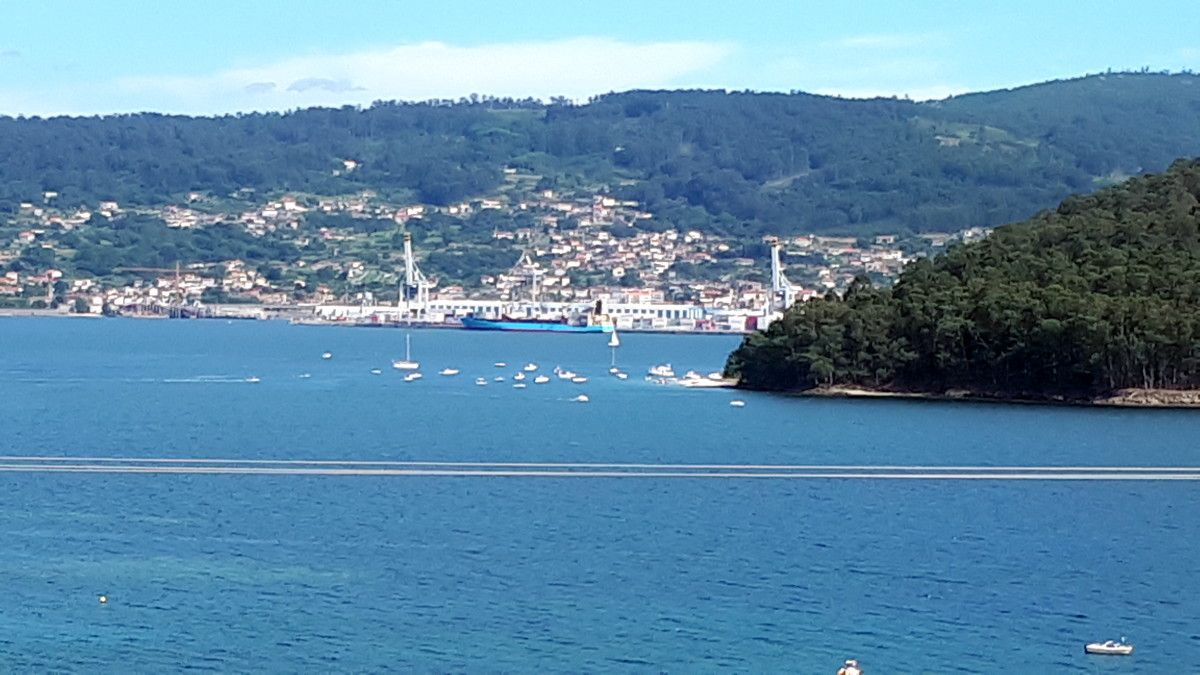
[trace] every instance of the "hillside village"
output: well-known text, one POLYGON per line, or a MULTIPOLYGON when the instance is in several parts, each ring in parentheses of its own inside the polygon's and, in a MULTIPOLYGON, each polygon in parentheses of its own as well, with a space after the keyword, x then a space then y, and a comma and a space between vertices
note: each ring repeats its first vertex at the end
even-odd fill
MULTIPOLYGON (((255 202, 252 192, 217 198, 193 191, 178 203, 154 207, 128 207, 110 199, 88 207, 63 207, 53 191, 19 205, 19 211, 0 223, 0 306, 57 307, 77 312, 160 313, 173 306, 194 306, 206 303, 257 303, 276 305, 395 302, 403 268, 397 234, 412 231, 418 242, 417 255, 434 280, 433 297, 584 302, 599 296, 634 303, 680 302, 718 309, 762 307, 770 294, 766 253, 770 240, 749 243, 695 230, 680 231, 658 221, 635 201, 620 200, 603 192, 563 192, 524 185, 514 170, 507 170, 513 189, 501 194, 440 207, 391 201, 369 191, 343 197, 289 194, 255 202), (225 259, 201 261, 180 260, 167 267, 117 264, 110 274, 96 275, 74 268, 71 244, 84 232, 115 229, 132 217, 156 219, 172 230, 224 232, 227 227, 295 249, 295 261, 225 259), (509 253, 500 269, 467 268, 457 275, 438 269, 434 257, 468 259, 481 251, 509 253), (475 232, 460 242, 448 233, 482 221, 491 224, 490 234, 475 232), (442 239, 421 235, 436 231, 442 239)), ((898 235, 878 235, 866 241, 845 237, 802 235, 781 240, 788 274, 802 299, 845 288, 855 276, 865 274, 885 284, 896 277, 909 260, 958 240, 968 241, 987 235, 979 228, 952 234, 929 234, 904 240, 898 235)), ((342 171, 355 171, 356 162, 345 160, 342 171)))

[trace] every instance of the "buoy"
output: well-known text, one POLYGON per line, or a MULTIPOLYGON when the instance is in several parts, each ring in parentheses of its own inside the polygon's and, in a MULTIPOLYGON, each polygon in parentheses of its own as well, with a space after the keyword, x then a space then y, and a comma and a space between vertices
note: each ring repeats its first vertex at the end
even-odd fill
POLYGON ((100 595, 98 598, 99 603, 102 604, 107 604, 108 600, 107 596, 105 595, 100 595))

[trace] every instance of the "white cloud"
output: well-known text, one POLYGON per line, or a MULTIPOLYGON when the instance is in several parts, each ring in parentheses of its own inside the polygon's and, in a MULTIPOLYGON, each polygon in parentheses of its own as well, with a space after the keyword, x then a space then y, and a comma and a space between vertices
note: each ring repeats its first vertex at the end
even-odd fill
POLYGON ((64 92, 9 92, 0 99, 10 108, 12 100, 37 101, 32 109, 0 111, 29 114, 90 114, 145 110, 198 114, 289 109, 320 105, 368 104, 377 100, 417 100, 463 97, 473 93, 501 96, 549 98, 557 95, 580 100, 594 94, 636 88, 696 86, 689 78, 701 77, 704 70, 716 65, 734 51, 729 44, 687 41, 635 43, 603 38, 574 38, 561 40, 465 46, 428 42, 340 54, 301 56, 253 67, 235 68, 198 76, 126 77, 71 92, 69 101, 64 92))
POLYGON ((853 36, 838 39, 826 44, 830 46, 839 48, 850 49, 896 50, 930 46, 940 41, 940 36, 935 33, 905 33, 903 34, 868 34, 853 36))

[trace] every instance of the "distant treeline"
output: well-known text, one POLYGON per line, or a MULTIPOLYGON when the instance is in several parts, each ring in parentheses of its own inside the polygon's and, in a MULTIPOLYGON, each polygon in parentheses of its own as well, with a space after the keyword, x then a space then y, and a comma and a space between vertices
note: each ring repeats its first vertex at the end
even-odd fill
POLYGON ((878 289, 865 282, 855 283, 846 294, 795 305, 765 331, 749 336, 730 357, 726 369, 751 388, 804 389, 828 384, 924 392, 941 392, 954 388, 996 395, 1093 397, 1122 388, 1200 388, 1200 160, 1180 161, 1165 173, 1139 178, 1088 196, 1067 198, 1058 208, 1021 223, 1000 227, 986 240, 954 248, 943 255, 911 264, 892 289, 878 289))
POLYGON ((802 94, 767 94, 702 91, 642 91, 600 96, 585 105, 481 97, 457 102, 379 103, 373 106, 203 118, 149 114, 78 118, 0 118, 0 212, 15 212, 20 202, 38 201, 44 191, 59 192, 58 203, 71 206, 110 198, 129 205, 176 202, 190 190, 225 196, 246 188, 261 196, 290 190, 339 195, 368 188, 398 199, 441 205, 492 192, 503 185, 505 166, 541 177, 541 187, 608 186, 616 195, 643 202, 664 224, 750 238, 766 233, 823 232, 942 231, 993 225, 1026 217, 1072 193, 1085 192, 1124 176, 1162 169, 1175 157, 1200 154, 1200 76, 1128 73, 1089 77, 924 103, 896 99, 848 100, 802 94), (342 159, 359 163, 353 171, 344 170, 342 159))

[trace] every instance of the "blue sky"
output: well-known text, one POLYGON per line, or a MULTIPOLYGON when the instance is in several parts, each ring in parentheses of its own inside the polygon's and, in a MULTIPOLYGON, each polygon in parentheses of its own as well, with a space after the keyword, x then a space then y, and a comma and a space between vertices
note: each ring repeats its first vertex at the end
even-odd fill
POLYGON ((457 98, 472 93, 545 97, 563 95, 577 99, 617 89, 692 87, 814 92, 856 97, 894 95, 923 99, 1116 69, 1200 69, 1200 3, 1193 0, 1126 1, 987 0, 816 2, 774 0, 685 2, 645 0, 496 2, 381 0, 334 2, 259 0, 95 0, 0 0, 0 113, 34 115, 152 111, 207 114, 251 110, 277 110, 316 105, 366 104, 379 99, 457 98))

